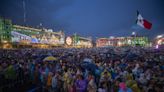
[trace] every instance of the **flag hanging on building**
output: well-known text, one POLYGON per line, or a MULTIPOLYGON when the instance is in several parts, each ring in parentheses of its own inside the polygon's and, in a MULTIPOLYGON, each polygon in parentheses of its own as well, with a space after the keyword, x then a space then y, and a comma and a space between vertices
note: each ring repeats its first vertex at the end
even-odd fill
POLYGON ((136 24, 146 29, 149 29, 149 31, 152 27, 152 23, 151 23, 143 18, 139 12, 137 10, 137 19, 136 24))

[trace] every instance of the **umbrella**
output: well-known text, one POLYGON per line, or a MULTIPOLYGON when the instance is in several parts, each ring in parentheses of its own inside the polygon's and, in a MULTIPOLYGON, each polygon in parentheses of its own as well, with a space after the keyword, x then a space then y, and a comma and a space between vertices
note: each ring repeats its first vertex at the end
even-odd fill
POLYGON ((97 67, 94 63, 86 62, 82 62, 81 65, 83 68, 90 70, 93 72, 97 69, 97 67))
POLYGON ((88 58, 86 58, 82 61, 85 62, 92 63, 92 59, 88 58))
POLYGON ((43 61, 54 61, 58 59, 52 56, 49 56, 45 58, 44 57, 43 61))

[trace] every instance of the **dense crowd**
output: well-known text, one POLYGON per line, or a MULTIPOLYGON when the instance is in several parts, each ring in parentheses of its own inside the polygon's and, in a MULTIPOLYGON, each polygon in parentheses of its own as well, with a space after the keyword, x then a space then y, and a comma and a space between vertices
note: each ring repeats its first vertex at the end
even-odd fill
MULTIPOLYGON (((9 89, 17 86, 18 84, 17 90, 21 92, 19 89, 21 85, 27 86, 34 85, 33 92, 83 92, 164 92, 164 50, 160 49, 147 48, 135 47, 121 47, 115 48, 109 47, 111 48, 86 48, 78 49, 72 48, 42 49, 14 49, 6 50, 0 49, 0 91, 5 92, 9 89), (43 59, 50 56, 57 58, 54 60, 45 60, 43 59)), ((26 91, 31 89, 27 88, 26 91)), ((14 90, 10 92, 15 92, 14 90)))

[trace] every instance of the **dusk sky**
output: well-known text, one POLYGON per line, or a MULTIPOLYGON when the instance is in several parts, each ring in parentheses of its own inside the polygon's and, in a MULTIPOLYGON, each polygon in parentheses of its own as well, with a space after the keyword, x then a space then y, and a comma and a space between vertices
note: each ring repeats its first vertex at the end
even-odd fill
POLYGON ((134 31, 140 35, 145 35, 150 37, 153 38, 157 35, 162 34, 164 33, 164 0, 24 0, 25 2, 26 21, 24 24, 23 19, 24 13, 23 4, 23 0, 0 0, 0 17, 11 19, 14 24, 24 25, 28 26, 35 27, 42 23, 43 27, 52 29, 55 31, 59 31, 57 30, 63 29, 66 34, 66 35, 70 35, 74 33, 87 37, 87 36, 91 36, 94 38, 98 37, 121 36, 128 36, 134 31), (136 12, 138 9, 139 11, 143 17, 153 24, 152 29, 150 30, 142 29, 136 26, 135 23, 137 16, 136 12))

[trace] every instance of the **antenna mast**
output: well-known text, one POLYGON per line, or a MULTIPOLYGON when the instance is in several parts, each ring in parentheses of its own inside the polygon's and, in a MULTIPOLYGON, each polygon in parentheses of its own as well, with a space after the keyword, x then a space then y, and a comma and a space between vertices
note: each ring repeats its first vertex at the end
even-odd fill
POLYGON ((25 0, 23 0, 23 8, 24 14, 24 18, 23 21, 25 25, 26 22, 26 5, 25 0))

